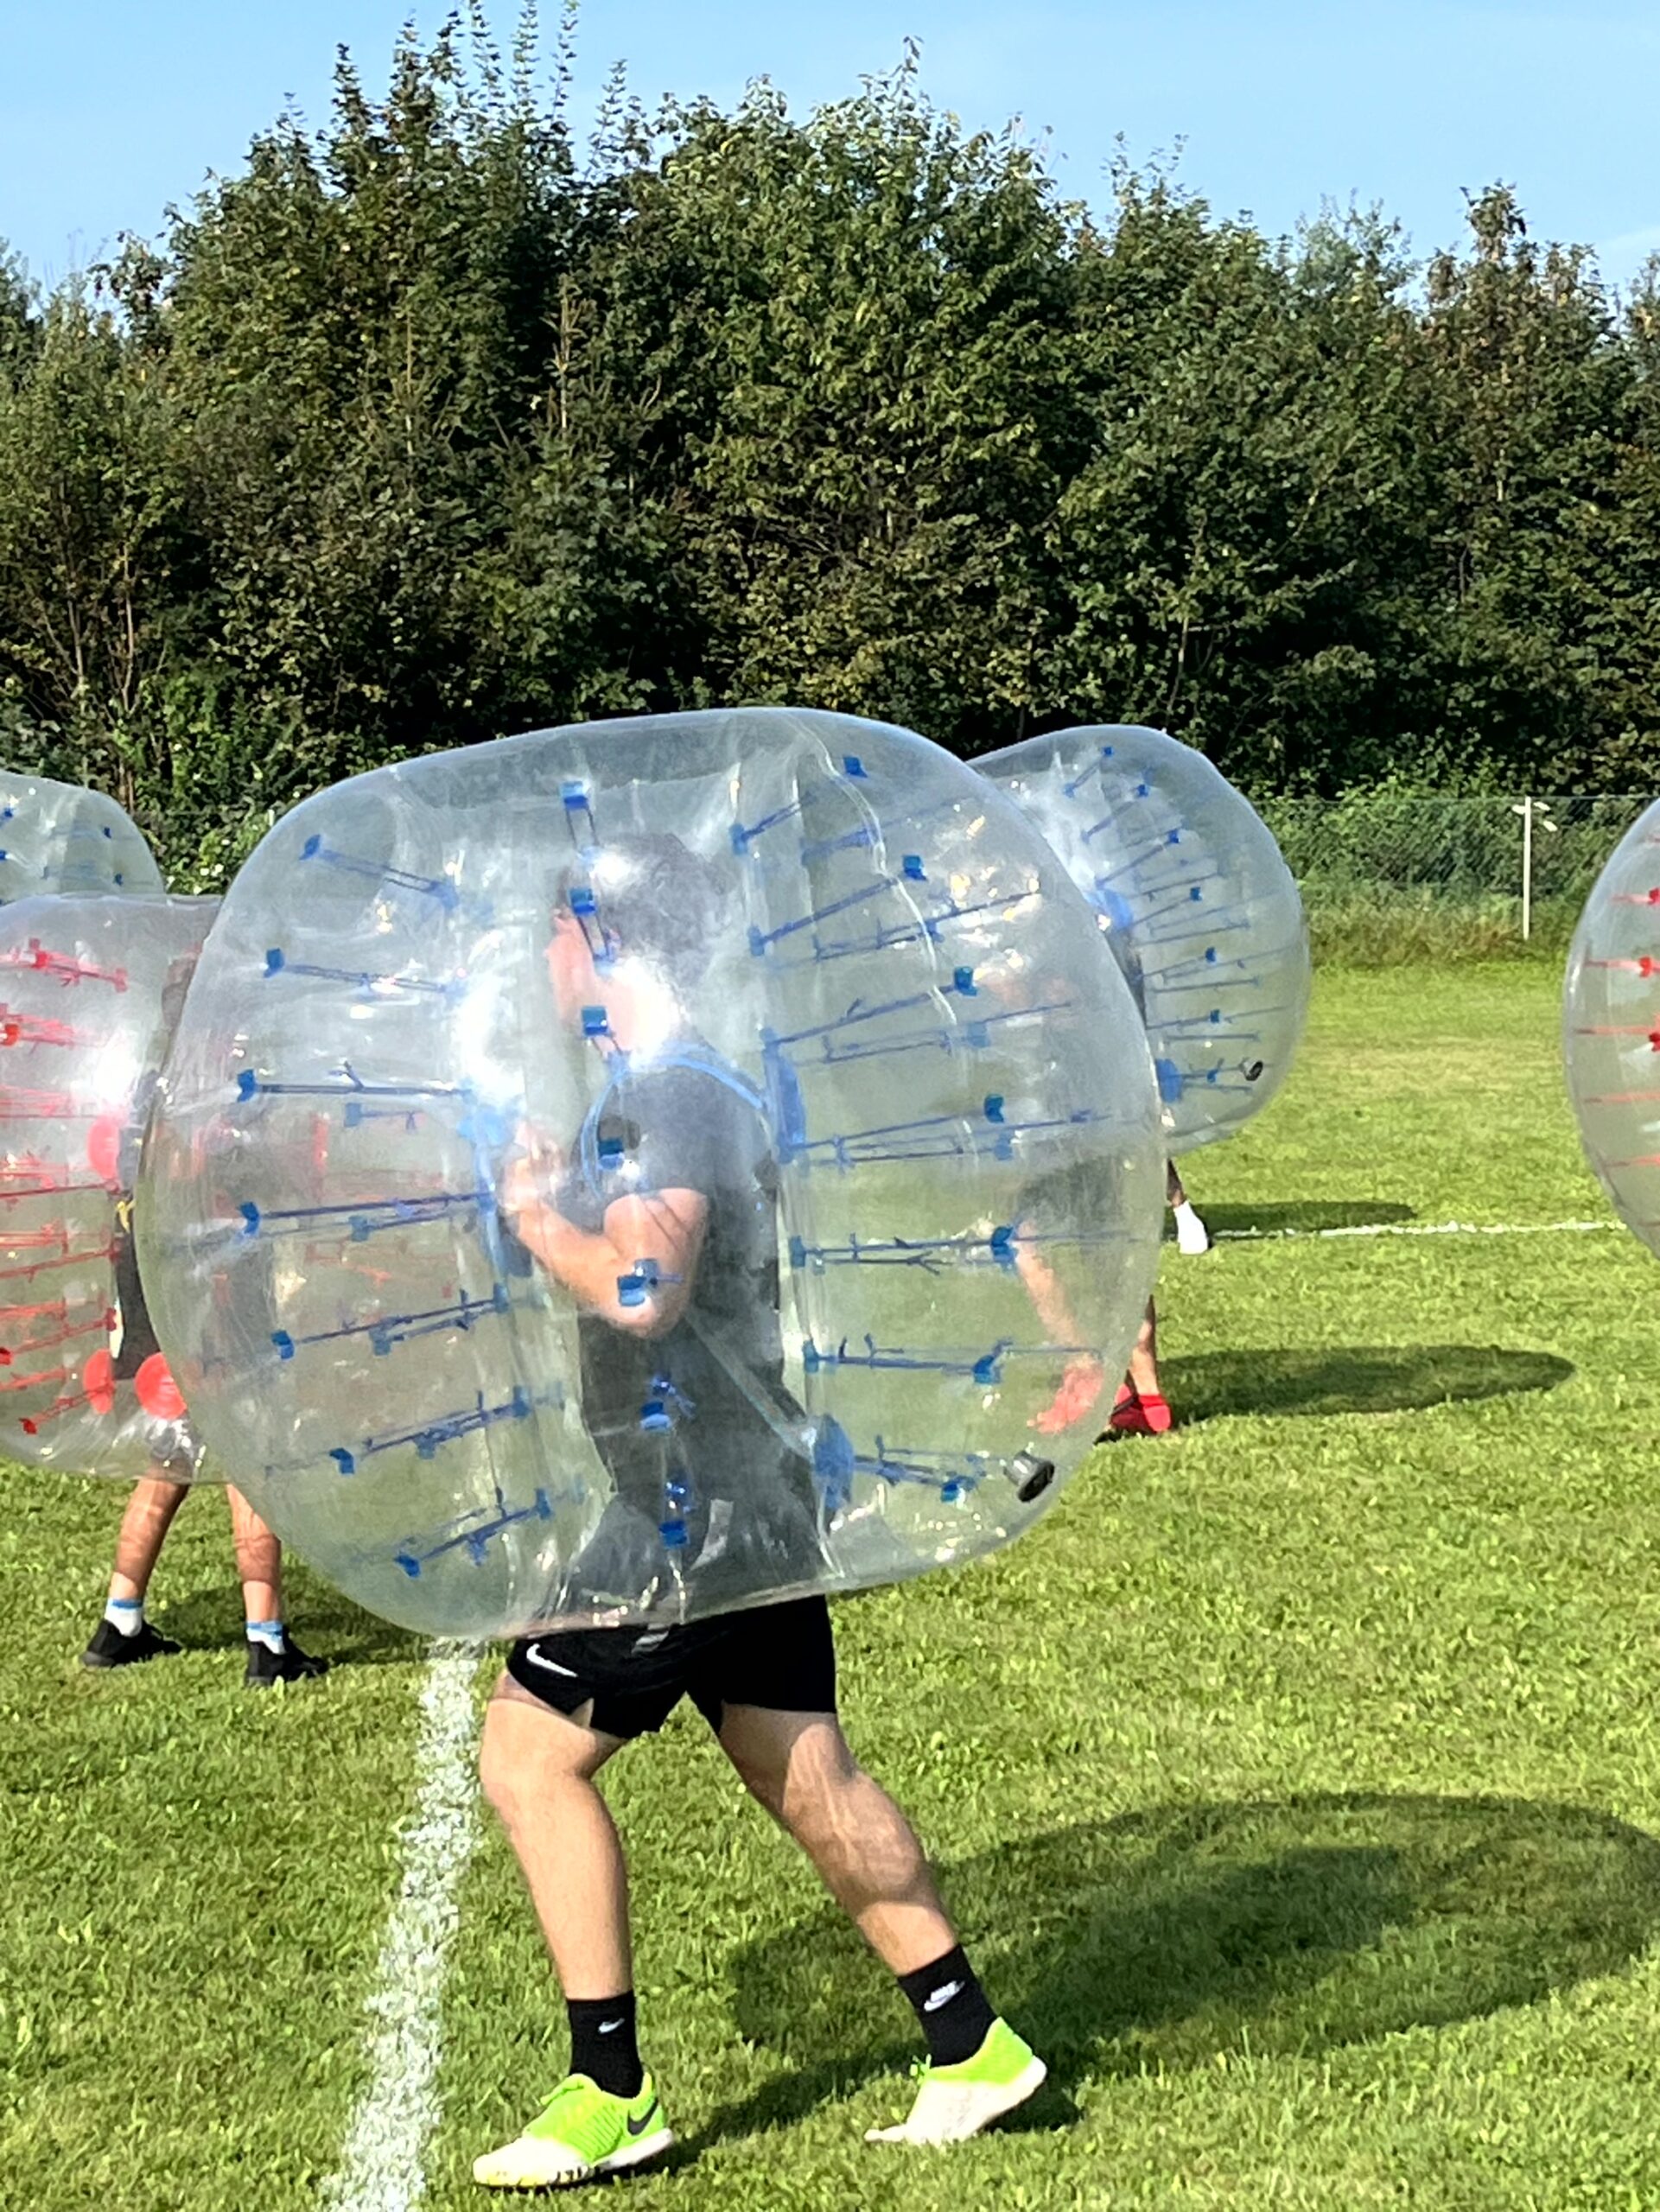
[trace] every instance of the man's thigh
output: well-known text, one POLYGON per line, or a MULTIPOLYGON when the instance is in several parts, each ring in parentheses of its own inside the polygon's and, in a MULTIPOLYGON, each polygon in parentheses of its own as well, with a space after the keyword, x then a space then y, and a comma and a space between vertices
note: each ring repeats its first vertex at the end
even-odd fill
POLYGON ((568 1713, 554 1707, 530 1692, 504 1669, 493 1689, 487 1710, 481 1757, 487 1786, 493 1776, 511 1772, 523 1783, 538 1770, 550 1779, 593 1777, 626 1739, 592 1726, 593 1700, 589 1699, 568 1713))

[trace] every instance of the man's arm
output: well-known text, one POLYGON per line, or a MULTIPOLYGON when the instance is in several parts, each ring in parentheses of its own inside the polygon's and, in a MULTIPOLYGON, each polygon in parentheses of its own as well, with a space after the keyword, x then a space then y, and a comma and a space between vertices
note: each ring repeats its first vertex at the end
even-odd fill
POLYGON ((535 1158, 516 1161, 506 1181, 501 1202, 517 1236, 547 1273, 569 1290, 579 1304, 620 1332, 650 1339, 665 1334, 682 1318, 689 1301, 708 1224, 709 1202, 701 1192, 674 1187, 645 1197, 628 1195, 608 1205, 600 1232, 580 1230, 557 1211, 545 1196, 540 1163, 535 1158))

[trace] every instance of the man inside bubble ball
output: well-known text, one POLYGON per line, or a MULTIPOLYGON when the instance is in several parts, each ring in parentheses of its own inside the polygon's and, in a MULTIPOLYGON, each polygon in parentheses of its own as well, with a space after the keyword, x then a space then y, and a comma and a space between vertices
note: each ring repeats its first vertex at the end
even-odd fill
MULTIPOLYGON (((719 877, 675 838, 641 833, 594 868, 597 881, 563 887, 547 956, 557 1007, 626 1073, 605 1090, 569 1161, 531 1134, 503 1188, 503 1211, 530 1259, 578 1302, 585 1414, 617 1493, 581 1573, 592 1591, 636 1571, 645 1528, 714 1589, 801 1585, 817 1564, 810 1491, 785 1466, 775 1410, 783 1401, 774 1164, 755 1097, 680 1018, 680 996, 702 974, 725 896, 719 877), (641 1433, 641 1402, 665 1408, 671 1436, 677 1395, 696 1406, 698 1481, 680 1483, 641 1433), (764 1586, 750 1570, 769 1561, 777 1570, 764 1586)), ((898 1807, 856 1762, 837 1720, 836 1661, 828 1604, 822 1592, 665 1626, 604 1628, 531 1636, 514 1644, 489 1706, 481 1755, 482 1783, 515 1848, 568 2005, 571 2069, 519 2137, 474 2163, 480 2183, 517 2189, 569 2185, 654 2161, 673 2140, 661 2098, 639 2054, 625 1860, 595 1777, 625 1743, 660 1728, 684 1696, 691 1698, 752 1796, 789 1832, 913 2005, 929 2053, 911 2113, 869 2140, 938 2145, 970 2137, 1034 2094, 1046 2068, 990 2005, 948 1918, 915 1834, 898 1807)))

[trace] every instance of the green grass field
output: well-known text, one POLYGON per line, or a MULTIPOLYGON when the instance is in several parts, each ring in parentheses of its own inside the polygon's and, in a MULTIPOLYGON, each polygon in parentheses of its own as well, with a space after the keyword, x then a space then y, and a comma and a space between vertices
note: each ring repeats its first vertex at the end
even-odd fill
MULTIPOLYGON (((991 1990, 1053 2063, 1052 2084, 1017 2126, 947 2154, 867 2150, 862 2131, 903 2109, 914 2037, 905 2005, 826 1910, 805 1868, 741 1795, 692 1717, 619 1761, 610 1790, 633 1858, 645 2044, 684 2145, 663 2171, 622 2186, 640 2212, 1058 2208, 1648 2208, 1660 2202, 1660 1378, 1655 1263, 1623 1232, 1239 1241, 1164 1269, 1165 1355, 1180 1433, 1103 1451, 1030 1539, 990 1565, 840 1606, 845 1709, 855 1745, 918 1820, 991 1990)), ((222 1503, 194 1500, 162 1566, 151 1611, 191 1651, 129 1677, 86 1677, 73 1660, 98 1612, 120 1497, 86 1484, 16 1476, 0 1488, 0 2197, 6 2212, 282 2212, 325 2202, 368 2070, 366 2012, 413 1802, 424 1652, 296 1573, 291 1617, 341 1664, 326 1684, 260 1700, 242 1691, 237 1600, 222 1503)), ((1262 1126, 1190 1164, 1193 1195, 1217 1229, 1548 1224, 1606 1212, 1579 1154, 1557 1069, 1555 970, 1518 965, 1322 976, 1303 1062, 1262 1126)), ((434 2212, 480 2202, 467 2171, 563 2070, 563 2016, 506 1847, 487 1827, 465 1878, 443 1999, 439 2125, 423 2155, 434 2212)), ((362 2203, 413 2207, 408 2177, 362 2203)))

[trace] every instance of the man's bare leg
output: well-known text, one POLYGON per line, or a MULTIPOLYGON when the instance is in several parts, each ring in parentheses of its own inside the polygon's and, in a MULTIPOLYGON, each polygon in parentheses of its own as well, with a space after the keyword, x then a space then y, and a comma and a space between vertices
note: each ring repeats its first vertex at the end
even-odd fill
POLYGON ((149 1586, 164 1541, 185 1497, 185 1485, 152 1475, 136 1483, 123 1516, 104 1615, 81 1656, 81 1665, 95 1670, 124 1667, 179 1652, 177 1642, 162 1636, 145 1620, 144 1607, 149 1586))
POLYGON ((514 1848, 566 2001, 571 2045, 569 2075, 519 2137, 474 2161, 474 2179, 487 2186, 518 2189, 564 2185, 645 2164, 665 2152, 674 2140, 638 2050, 626 1871, 620 1839, 595 1778, 620 1745, 620 1738, 590 1727, 591 1701, 568 1717, 538 1700, 505 1672, 497 1683, 487 1713, 480 1758, 481 1783, 514 1848))
POLYGON ((719 1740, 749 1791, 801 1846, 832 1896, 883 1963, 898 1977, 908 1974, 949 1953, 958 1942, 915 1832, 896 1803, 858 1764, 835 1715, 778 1713, 754 1707, 732 1705, 726 1707, 719 1740))
POLYGON ((243 1590, 245 1618, 249 1623, 283 1620, 281 1548, 279 1541, 238 1490, 227 1485, 226 1490, 238 1570, 243 1590))
POLYGON ((111 1599, 143 1606, 164 1540, 185 1498, 188 1486, 151 1475, 136 1483, 125 1510, 118 1538, 115 1561, 108 1593, 111 1599))
POLYGON ((250 1686, 270 1687, 277 1682, 314 1678, 328 1672, 328 1662, 303 1652, 289 1635, 284 1619, 280 1541, 239 1491, 227 1485, 226 1490, 238 1570, 242 1587, 248 1657, 245 1680, 250 1686))
POLYGON ((1158 1361, 1157 1323, 1155 1300, 1149 1299, 1130 1357, 1128 1378, 1132 1389, 1141 1397, 1161 1395, 1158 1361))
POLYGON ((566 1999, 604 1999, 633 1989, 626 1869, 617 1830, 594 1778, 620 1747, 620 1740, 559 1713, 534 1698, 505 1673, 497 1682, 487 1712, 480 1761, 483 1793, 502 1821, 519 1865, 566 1999))
POLYGON ((1154 1301, 1149 1299, 1130 1357, 1129 1370, 1109 1421, 1107 1436, 1167 1433, 1173 1422, 1170 1409, 1162 1395, 1159 1371, 1156 1309, 1154 1301))
POLYGON ((748 1789, 801 1846, 836 1900, 900 1982, 929 2042, 931 2061, 909 2119, 896 2127, 873 2132, 869 2139, 899 2143, 943 2143, 971 2136, 1030 2097, 1046 2077, 1045 2066, 994 2013, 948 1917, 916 1834, 897 1804, 857 1763, 834 1713, 793 1713, 734 1703, 724 1708, 719 1740, 748 1789))

